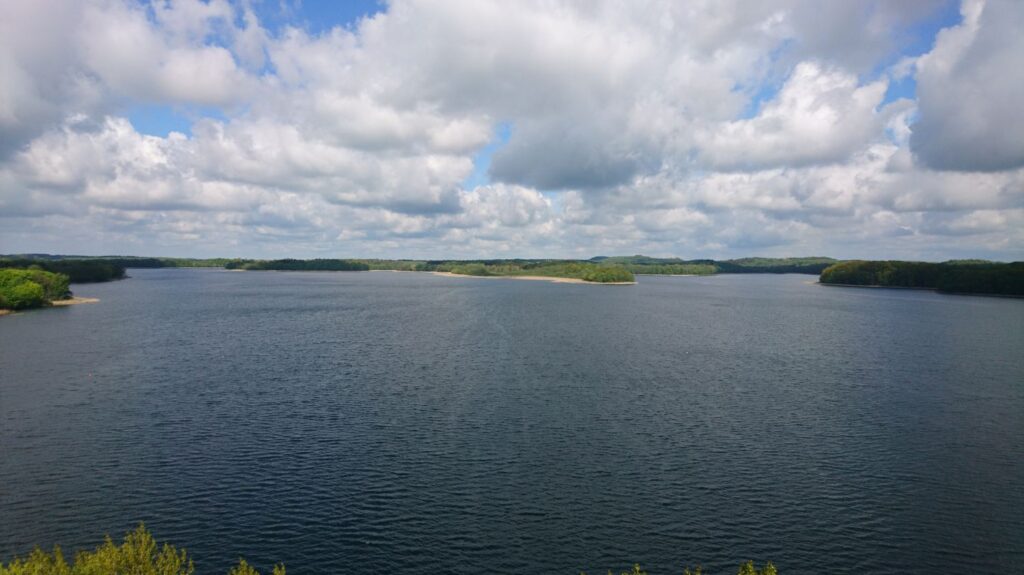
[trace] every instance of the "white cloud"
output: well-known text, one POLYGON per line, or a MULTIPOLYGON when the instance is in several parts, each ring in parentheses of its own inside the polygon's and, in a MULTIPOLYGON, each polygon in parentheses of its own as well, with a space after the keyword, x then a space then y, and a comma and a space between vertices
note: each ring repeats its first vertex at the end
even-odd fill
POLYGON ((711 167, 719 169, 753 169, 778 166, 799 166, 822 163, 836 163, 844 161, 855 152, 862 149, 874 139, 880 138, 884 117, 877 110, 888 86, 884 80, 861 86, 854 75, 838 70, 828 70, 813 62, 804 62, 797 66, 774 100, 766 104, 754 118, 713 125, 701 130, 698 141, 702 156, 711 167))
POLYGON ((264 29, 247 3, 96 0, 68 4, 44 1, 0 3, 0 251, 131 251, 135 253, 412 256, 589 255, 644 252, 695 257, 760 253, 922 257, 945 252, 1024 258, 1020 227, 1024 198, 1024 128, 1014 107, 1023 97, 1020 29, 1023 10, 1010 1, 966 2, 964 24, 943 31, 926 55, 899 52, 911 28, 937 13, 936 2, 811 3, 795 0, 768 2, 474 2, 399 0, 357 26, 315 34, 294 25, 275 32, 264 29), (218 113, 193 122, 189 134, 140 135, 126 118, 138 104, 212 107, 218 113), (489 185, 463 189, 478 153, 493 143, 489 185), (915 74, 919 98, 885 103, 888 82, 915 74), (510 126, 508 143, 494 141, 501 125, 510 126))
POLYGON ((917 75, 920 119, 913 128, 912 147, 925 164, 936 169, 997 171, 1024 166, 1024 118, 1020 111, 1020 102, 1024 101, 1024 34, 1024 4, 1011 0, 969 0, 963 4, 963 24, 941 32, 932 51, 917 60, 917 75))

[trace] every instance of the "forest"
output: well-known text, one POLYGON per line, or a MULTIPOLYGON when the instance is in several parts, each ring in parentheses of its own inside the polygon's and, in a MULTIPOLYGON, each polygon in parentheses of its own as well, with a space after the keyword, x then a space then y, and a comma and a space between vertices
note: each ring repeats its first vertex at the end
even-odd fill
POLYGON ((1024 262, 997 263, 980 260, 957 260, 940 263, 901 261, 858 261, 840 262, 823 270, 819 280, 822 284, 932 289, 949 293, 1024 296, 1024 262))

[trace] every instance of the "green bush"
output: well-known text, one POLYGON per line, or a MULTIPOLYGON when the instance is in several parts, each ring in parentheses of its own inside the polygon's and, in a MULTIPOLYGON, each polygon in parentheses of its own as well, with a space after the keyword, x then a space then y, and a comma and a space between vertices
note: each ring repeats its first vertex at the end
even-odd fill
MULTIPOLYGON (((194 565, 184 549, 179 551, 173 546, 166 543, 159 547, 151 534, 141 524, 138 528, 126 534, 121 545, 116 545, 108 535, 104 543, 92 551, 80 551, 75 555, 73 563, 68 563, 59 547, 55 547, 53 553, 49 554, 37 548, 24 559, 16 558, 7 565, 0 564, 0 575, 194 575, 194 565)), ((259 575, 258 571, 241 558, 239 564, 230 570, 228 575, 259 575)), ((273 568, 273 575, 285 575, 284 565, 278 565, 273 568)))

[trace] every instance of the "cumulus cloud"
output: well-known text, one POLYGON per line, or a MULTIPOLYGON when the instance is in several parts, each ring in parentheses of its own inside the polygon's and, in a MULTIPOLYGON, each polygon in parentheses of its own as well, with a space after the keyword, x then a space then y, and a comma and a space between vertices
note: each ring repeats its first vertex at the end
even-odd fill
POLYGON ((938 36, 934 49, 917 61, 918 102, 920 118, 914 127, 910 144, 926 165, 934 169, 996 171, 1024 167, 1024 116, 1020 112, 1020 102, 1024 101, 1024 34, 1024 4, 1012 0, 964 1, 962 9, 963 24, 942 31, 938 36))
POLYGON ((797 66, 775 99, 763 107, 757 116, 751 119, 723 123, 703 129, 699 137, 699 145, 702 155, 712 167, 720 169, 754 169, 784 165, 797 167, 817 163, 832 163, 844 161, 853 153, 864 148, 871 140, 879 138, 884 117, 877 110, 888 87, 884 80, 861 86, 854 75, 838 70, 828 70, 813 62, 804 62, 797 66))
POLYGON ((601 2, 394 0, 381 12, 347 26, 312 32, 296 22, 268 28, 246 2, 92 0, 68 4, 41 0, 0 5, 0 251, 80 251, 249 256, 357 255, 394 257, 573 256, 637 252, 698 257, 810 253, 840 256, 924 257, 945 252, 1016 258, 1024 256, 1020 225, 1024 201, 1024 142, 1013 105, 1021 99, 1021 9, 1009 0, 965 1, 962 21, 948 23, 925 54, 906 51, 910 38, 942 12, 943 1, 873 2, 601 2), (185 134, 145 135, 131 121, 137 105, 202 108, 185 134), (895 101, 888 95, 890 80, 916 79, 917 95, 895 101))

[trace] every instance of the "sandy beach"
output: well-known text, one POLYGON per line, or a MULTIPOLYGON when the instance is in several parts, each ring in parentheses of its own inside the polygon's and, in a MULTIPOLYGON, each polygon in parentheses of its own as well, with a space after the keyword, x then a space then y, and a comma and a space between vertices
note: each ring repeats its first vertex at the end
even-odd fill
POLYGON ((637 282, 590 282, 575 278, 569 278, 542 276, 531 276, 527 275, 517 276, 480 276, 456 274, 449 272, 435 272, 426 272, 436 275, 451 277, 466 278, 489 279, 508 279, 538 281, 545 281, 555 283, 564 283, 594 285, 635 285, 637 282))
POLYGON ((80 304, 97 303, 101 300, 97 298, 80 297, 75 296, 64 300, 56 300, 52 302, 52 306, 57 307, 61 307, 80 304))

